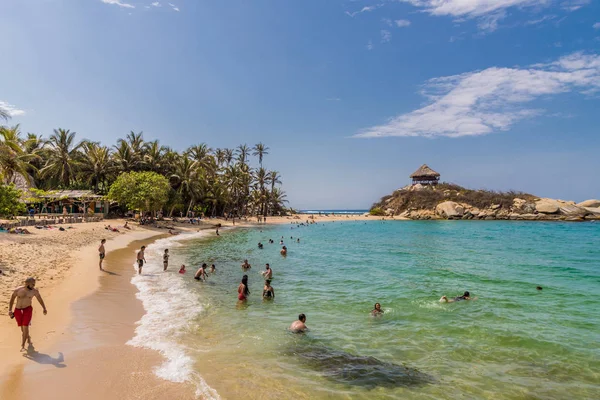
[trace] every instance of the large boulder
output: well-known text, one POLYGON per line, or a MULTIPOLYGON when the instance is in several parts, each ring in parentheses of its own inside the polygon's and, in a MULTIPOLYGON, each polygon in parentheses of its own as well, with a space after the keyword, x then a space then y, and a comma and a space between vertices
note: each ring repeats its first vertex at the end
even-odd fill
POLYGON ((460 218, 464 213, 464 207, 463 207, 457 203, 450 201, 446 201, 437 205, 435 209, 435 213, 440 216, 444 218, 460 218))
POLYGON ((566 203, 561 203, 559 206, 559 210, 561 214, 566 216, 569 217, 583 217, 589 213, 585 208, 570 204, 566 203))
POLYGON ((539 199, 535 204, 535 208, 537 212, 547 214, 551 214, 558 213, 560 208, 560 204, 558 201, 551 199, 539 199))
POLYGON ((600 215, 600 207, 594 208, 588 207, 584 207, 588 212, 594 215, 600 215))
POLYGON ((590 199, 576 204, 577 206, 587 208, 599 208, 600 206, 600 200, 594 199, 590 199))

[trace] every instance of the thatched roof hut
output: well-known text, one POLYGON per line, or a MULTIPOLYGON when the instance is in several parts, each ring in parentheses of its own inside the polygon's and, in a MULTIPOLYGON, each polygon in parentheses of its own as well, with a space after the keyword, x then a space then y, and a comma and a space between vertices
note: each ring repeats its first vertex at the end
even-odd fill
POLYGON ((439 173, 433 170, 424 163, 420 168, 410 175, 413 185, 417 184, 428 185, 436 185, 439 181, 440 177, 439 173))

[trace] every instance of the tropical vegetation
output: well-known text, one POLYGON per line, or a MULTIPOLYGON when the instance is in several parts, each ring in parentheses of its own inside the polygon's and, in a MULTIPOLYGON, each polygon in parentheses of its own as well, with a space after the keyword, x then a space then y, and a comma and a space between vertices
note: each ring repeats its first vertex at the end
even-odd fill
MULTIPOLYGON (((264 164, 269 148, 261 142, 252 147, 243 144, 234 149, 228 148, 211 149, 206 143, 195 144, 180 153, 158 141, 146 141, 141 133, 131 132, 111 146, 88 140, 79 140, 76 133, 63 129, 57 129, 47 138, 31 133, 23 134, 19 125, 0 126, 0 182, 5 185, 20 180, 26 181, 29 186, 43 190, 89 189, 96 193, 119 201, 120 205, 145 210, 150 203, 153 209, 162 209, 165 215, 187 214, 191 211, 201 212, 208 216, 239 215, 273 215, 286 212, 286 194, 281 189, 281 177, 278 171, 265 169, 264 164), (166 189, 166 195, 161 192, 158 202, 148 198, 149 203, 142 204, 126 190, 128 184, 138 189, 140 181, 161 182, 159 186, 166 189), (252 156, 256 157, 256 163, 252 165, 252 156)), ((0 119, 10 119, 9 113, 4 111, 0 115, 0 119)))

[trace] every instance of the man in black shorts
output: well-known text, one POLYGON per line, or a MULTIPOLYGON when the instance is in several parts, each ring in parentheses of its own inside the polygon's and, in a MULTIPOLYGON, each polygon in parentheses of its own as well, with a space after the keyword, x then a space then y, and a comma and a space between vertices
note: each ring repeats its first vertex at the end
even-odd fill
POLYGON ((145 249, 145 246, 142 246, 140 250, 137 254, 138 271, 138 275, 142 273, 142 268, 145 262, 146 262, 144 253, 145 249))

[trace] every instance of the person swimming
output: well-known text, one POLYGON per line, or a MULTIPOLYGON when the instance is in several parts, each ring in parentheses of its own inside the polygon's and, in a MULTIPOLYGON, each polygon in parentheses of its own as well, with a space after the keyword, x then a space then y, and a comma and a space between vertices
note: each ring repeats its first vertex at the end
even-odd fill
POLYGON ((263 249, 263 245, 260 241, 258 244, 258 248, 261 249, 263 249))
POLYGON ((264 286, 262 295, 263 299, 273 299, 274 301, 275 296, 273 287, 271 285, 271 280, 266 280, 264 286))
POLYGON ((458 296, 453 299, 448 299, 447 296, 442 296, 440 300, 440 302, 444 302, 448 303, 461 301, 466 300, 475 300, 470 297, 470 293, 467 291, 466 290, 462 296, 458 296))
POLYGON ((211 267, 210 271, 211 273, 215 273, 216 272, 216 268, 215 264, 212 264, 211 267))
POLYGON ((181 265, 180 270, 179 268, 179 273, 181 274, 185 274, 186 272, 185 265, 181 265))
POLYGON ((239 286, 238 287, 238 300, 241 301, 246 301, 248 296, 250 292, 248 288, 248 275, 243 275, 243 277, 239 286))
POLYGON ((296 333, 301 333, 306 331, 309 330, 305 323, 306 322, 306 318, 305 314, 299 314, 298 320, 294 321, 289 328, 290 331, 296 333))
POLYGON ((381 306, 380 303, 375 303, 374 308, 371 312, 371 315, 374 316, 379 316, 383 314, 383 310, 381 310, 381 306))

